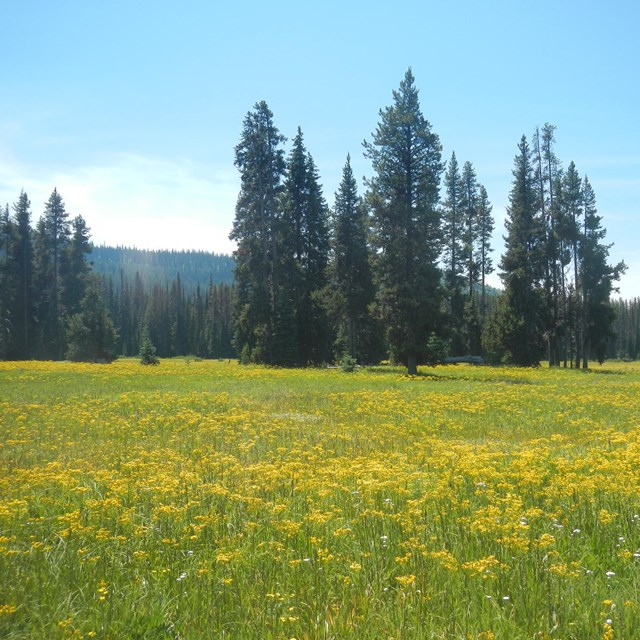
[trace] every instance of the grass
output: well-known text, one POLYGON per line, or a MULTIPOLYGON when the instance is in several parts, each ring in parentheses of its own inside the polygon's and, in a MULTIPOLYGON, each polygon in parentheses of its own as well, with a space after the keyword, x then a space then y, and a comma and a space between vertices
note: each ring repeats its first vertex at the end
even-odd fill
POLYGON ((453 366, 424 369, 414 378, 390 367, 344 373, 339 370, 284 370, 240 366, 235 363, 174 359, 152 368, 125 359, 106 366, 59 363, 0 363, 0 638, 385 638, 404 639, 637 638, 640 623, 640 367, 636 364, 609 364, 592 372, 453 366))

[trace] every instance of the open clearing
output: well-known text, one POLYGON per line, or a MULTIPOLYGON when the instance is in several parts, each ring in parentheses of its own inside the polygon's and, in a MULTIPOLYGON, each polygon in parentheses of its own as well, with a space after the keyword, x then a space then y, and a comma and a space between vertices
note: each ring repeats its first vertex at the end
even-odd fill
POLYGON ((423 369, 416 378, 392 368, 363 369, 348 375, 339 370, 284 370, 176 358, 148 368, 128 359, 105 365, 29 362, 0 364, 0 638, 397 638, 523 639, 528 638, 636 638, 640 622, 640 365, 609 363, 590 372, 454 366, 423 369))

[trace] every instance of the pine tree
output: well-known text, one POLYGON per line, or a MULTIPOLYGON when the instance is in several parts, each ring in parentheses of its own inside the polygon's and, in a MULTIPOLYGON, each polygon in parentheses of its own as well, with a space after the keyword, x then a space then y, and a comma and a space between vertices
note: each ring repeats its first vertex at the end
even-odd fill
POLYGON ((10 355, 10 359, 26 359, 32 356, 32 347, 31 343, 34 332, 33 322, 35 313, 34 306, 33 275, 33 243, 32 239, 30 202, 26 193, 22 191, 18 200, 13 206, 16 238, 13 244, 12 253, 16 284, 13 328, 10 355))
POLYGON ((12 257, 12 249, 14 233, 14 226, 9 214, 9 208, 8 204, 0 210, 0 359, 5 359, 10 351, 10 347, 12 339, 12 333, 15 319, 12 312, 14 311, 16 294, 15 277, 15 272, 12 257))
POLYGON ((440 220, 438 209, 440 175, 442 171, 440 141, 421 112, 414 77, 409 68, 398 90, 393 92, 393 104, 380 112, 380 120, 371 142, 364 142, 365 154, 371 161, 374 175, 368 182, 368 201, 372 211, 373 240, 376 253, 375 268, 378 291, 378 304, 382 318, 387 328, 387 335, 393 357, 406 360, 409 374, 416 374, 418 357, 424 352, 428 335, 440 329, 440 303, 442 295, 439 270, 437 263, 441 245, 440 220))
POLYGON ((454 151, 451 157, 444 175, 445 199, 443 208, 442 225, 444 241, 443 258, 448 301, 448 308, 451 350, 454 355, 461 355, 464 350, 464 299, 463 295, 465 258, 465 233, 464 196, 465 188, 454 151))
MULTIPOLYGON (((328 337, 326 333, 327 320, 318 296, 325 284, 329 245, 328 218, 327 207, 323 197, 316 168, 312 158, 305 148, 301 131, 299 127, 288 160, 285 184, 284 215, 290 236, 294 262, 289 268, 289 281, 292 285, 290 292, 284 280, 279 296, 285 306, 278 313, 288 313, 289 299, 293 300, 297 341, 297 361, 301 364, 318 364, 328 357, 328 337)), ((291 320, 282 317, 285 327, 291 320)))
POLYGON ((544 253, 544 270, 545 311, 544 320, 549 366, 558 366, 560 361, 560 340, 563 336, 567 313, 566 308, 566 291, 562 259, 562 249, 557 226, 561 213, 560 209, 562 172, 560 163, 553 150, 555 139, 555 126, 545 122, 541 133, 537 127, 533 137, 533 148, 534 182, 541 222, 541 241, 544 253))
POLYGON ((475 256, 475 261, 478 266, 481 288, 481 297, 480 316, 483 321, 486 316, 486 276, 490 274, 494 271, 493 262, 491 256, 491 240, 494 227, 494 220, 492 216, 492 207, 485 187, 480 184, 477 207, 477 235, 474 248, 475 256))
POLYGON ((283 223, 281 204, 285 166, 284 154, 280 147, 285 139, 278 131, 273 122, 273 116, 265 102, 260 102, 245 116, 241 140, 235 150, 235 164, 241 175, 241 187, 236 206, 236 212, 230 239, 237 241, 235 279, 236 300, 235 305, 236 331, 234 341, 238 353, 244 353, 249 361, 272 363, 277 355, 273 353, 276 305, 282 281, 290 273, 284 265, 289 249, 286 244, 288 230, 283 223))
POLYGON ((115 358, 114 348, 116 337, 116 332, 104 300, 104 295, 97 278, 93 277, 89 279, 81 304, 81 311, 69 318, 67 325, 67 339, 68 347, 66 353, 67 359, 74 361, 97 362, 110 362, 115 358))
POLYGON ((614 286, 626 269, 624 261, 612 266, 608 262, 610 245, 602 244, 606 231, 601 224, 602 217, 597 214, 595 193, 586 175, 581 188, 582 197, 583 227, 579 239, 578 251, 580 263, 580 275, 582 298, 581 324, 582 328, 582 368, 588 369, 588 360, 591 354, 600 362, 605 359, 608 339, 613 335, 612 328, 615 318, 610 299, 614 286))
POLYGON ((567 299, 563 306, 569 309, 564 320, 563 334, 568 334, 572 364, 575 356, 575 365, 578 369, 582 356, 581 351, 584 341, 583 337, 582 316, 583 296, 579 279, 578 257, 579 228, 583 203, 582 182, 574 163, 571 161, 562 179, 561 187, 558 194, 558 213, 556 221, 556 233, 560 250, 560 263, 562 271, 561 282, 570 282, 571 295, 567 295, 567 299), (573 273, 569 276, 566 272, 570 268, 573 273))
POLYGON ((475 170, 470 162, 466 161, 463 166, 461 178, 462 192, 463 232, 462 236, 463 252, 463 262, 466 281, 468 298, 472 299, 473 288, 479 279, 479 268, 475 248, 479 232, 478 207, 478 184, 475 170))
MULTIPOLYGON (((39 275, 46 281, 45 288, 41 293, 45 300, 48 314, 39 320, 45 324, 43 333, 45 337, 45 356, 60 360, 64 355, 65 335, 65 310, 62 297, 62 289, 64 273, 64 260, 63 256, 70 239, 70 227, 64 202, 55 188, 46 204, 41 229, 41 247, 50 261, 50 272, 42 271, 39 275)), ((43 267, 46 270, 48 265, 43 267)))
POLYGON ((501 272, 500 276, 505 287, 505 302, 500 321, 502 343, 508 362, 522 366, 537 366, 542 355, 543 299, 540 284, 544 277, 544 249, 541 242, 541 221, 537 214, 537 196, 535 189, 530 149, 526 137, 523 136, 518 146, 519 152, 515 158, 514 181, 509 197, 506 225, 507 233, 505 251, 500 264, 501 272))
POLYGON ((66 313, 72 315, 79 312, 88 277, 91 271, 91 266, 87 260, 87 255, 91 253, 92 249, 90 241, 90 230, 82 216, 78 215, 73 220, 71 224, 71 235, 62 257, 63 266, 62 273, 62 299, 66 313))
POLYGON ((375 292, 373 284, 367 240, 367 224, 366 211, 358 194, 357 185, 351 166, 350 158, 348 155, 342 174, 342 180, 336 193, 333 214, 332 258, 328 271, 329 281, 327 295, 329 312, 334 322, 336 331, 336 345, 338 356, 347 352, 352 360, 368 361, 373 357, 371 341, 372 325, 369 309, 373 301, 375 292))

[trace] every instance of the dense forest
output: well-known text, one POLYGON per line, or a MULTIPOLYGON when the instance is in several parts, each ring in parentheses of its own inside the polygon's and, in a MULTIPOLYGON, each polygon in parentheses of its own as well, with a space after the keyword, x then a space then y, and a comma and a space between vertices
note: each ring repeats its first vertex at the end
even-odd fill
POLYGON ((198 286, 203 287, 212 282, 232 285, 233 281, 234 261, 232 256, 201 251, 149 250, 126 247, 114 247, 94 245, 90 257, 93 270, 96 274, 110 277, 117 286, 121 274, 131 282, 137 275, 147 289, 159 283, 169 282, 179 275, 182 287, 187 291, 193 291, 198 286))
POLYGON ((160 356, 189 355, 289 366, 390 361, 401 362, 414 374, 418 363, 436 362, 448 356, 481 355, 487 361, 533 366, 546 359, 550 366, 588 367, 590 359, 638 358, 640 350, 640 300, 610 300, 625 264, 610 265, 604 229, 591 185, 571 161, 565 169, 554 153, 555 126, 546 124, 518 142, 508 203, 504 248, 498 265, 493 263, 493 220, 490 198, 470 160, 459 163, 455 153, 445 162, 439 138, 422 113, 413 76, 409 69, 363 150, 373 169, 360 195, 348 155, 332 208, 324 198, 316 166, 299 127, 288 152, 267 103, 259 102, 245 117, 234 160, 242 181, 230 237, 238 244, 234 257, 201 252, 157 251, 92 246, 87 222, 80 216, 70 219, 61 196, 55 188, 35 226, 31 223, 31 205, 25 192, 0 215, 0 357, 7 359, 45 358, 101 361, 139 353, 141 345, 160 356), (497 268, 505 290, 498 293, 486 286, 486 276, 497 268))

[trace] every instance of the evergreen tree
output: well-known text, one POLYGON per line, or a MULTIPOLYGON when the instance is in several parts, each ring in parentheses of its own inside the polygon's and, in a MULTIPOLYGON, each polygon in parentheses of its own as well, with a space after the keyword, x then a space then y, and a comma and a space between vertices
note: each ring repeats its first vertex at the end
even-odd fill
POLYGON ((613 335, 612 329, 615 316, 610 300, 610 296, 615 284, 627 268, 623 261, 614 266, 608 263, 610 245, 601 244, 607 232, 601 225, 601 217, 597 213, 595 194, 586 175, 582 184, 582 197, 583 227, 579 242, 580 275, 582 298, 581 322, 582 326, 582 368, 588 369, 588 358, 592 355, 601 362, 605 359, 608 339, 613 335))
POLYGON ((9 208, 8 204, 0 210, 0 359, 5 359, 10 349, 14 319, 11 315, 15 305, 15 276, 11 252, 14 234, 13 223, 9 214, 9 208))
POLYGON ((375 267, 378 290, 378 305, 387 330, 388 341, 394 358, 406 360, 409 374, 416 374, 418 357, 426 347, 427 338, 431 333, 440 329, 440 304, 442 293, 437 263, 441 245, 440 220, 438 209, 440 175, 442 171, 440 141, 421 112, 414 77, 409 68, 398 90, 393 92, 393 104, 380 112, 380 120, 371 142, 364 142, 365 154, 371 161, 374 175, 368 182, 369 189, 368 200, 372 210, 373 240, 376 253, 375 267))
POLYGON ((273 349, 277 298, 284 278, 291 273, 285 267, 290 248, 286 245, 288 229, 284 226, 281 208, 285 163, 283 151, 279 148, 285 139, 278 131, 273 122, 273 116, 265 102, 260 102, 245 116, 241 140, 235 150, 235 164, 241 175, 241 187, 236 206, 236 212, 230 239, 237 241, 235 279, 236 300, 235 305, 236 331, 234 340, 237 351, 251 361, 273 363, 276 356, 273 349))
POLYGON ((82 216, 78 215, 73 220, 71 224, 71 235, 62 257, 63 266, 62 273, 63 286, 62 291, 62 299, 66 313, 72 315, 79 312, 86 285, 87 279, 91 271, 91 266, 87 259, 87 255, 91 253, 92 249, 90 242, 90 230, 82 216))
POLYGON ((568 288, 572 294, 565 293, 566 298, 561 305, 563 309, 567 309, 563 318, 563 329, 562 334, 568 338, 571 361, 578 368, 582 357, 581 352, 583 341, 582 314, 583 296, 579 279, 578 257, 579 227, 583 202, 582 189, 582 182, 574 163, 571 162, 562 178, 562 182, 558 190, 558 213, 555 226, 557 239, 560 249, 561 283, 569 282, 568 288), (568 275, 567 270, 571 270, 572 274, 568 275))
POLYGON ((443 256, 448 302, 448 308, 451 349, 454 355, 461 355, 464 350, 464 298, 463 294, 465 258, 465 218, 464 211, 465 205, 464 196, 465 188, 454 151, 451 157, 444 175, 445 198, 443 210, 442 225, 444 241, 443 256))
POLYGON ((116 332, 104 300, 104 293, 101 289, 97 278, 93 277, 89 279, 84 296, 81 302, 81 311, 71 316, 67 324, 67 339, 68 347, 66 353, 67 359, 74 361, 97 362, 110 362, 115 358, 114 348, 116 337, 116 332))
POLYGON ((475 261, 478 266, 481 288, 481 297, 480 316, 483 321, 486 316, 486 276, 490 274, 494 271, 493 262, 491 256, 491 240, 494 227, 494 220, 492 216, 492 207, 485 187, 480 184, 477 205, 477 233, 474 250, 475 254, 475 261))
POLYGON ((62 297, 63 273, 64 260, 63 256, 69 242, 70 234, 70 227, 64 202, 55 188, 45 206, 45 210, 40 228, 40 248, 43 254, 39 274, 43 287, 40 291, 41 299, 41 310, 45 310, 45 315, 39 317, 41 324, 43 336, 43 355, 48 358, 61 359, 64 353, 65 335, 65 310, 62 297))
MULTIPOLYGON (((293 299, 297 343, 294 349, 286 349, 292 353, 297 350, 297 360, 301 365, 321 363, 328 357, 327 321, 318 296, 326 281, 326 271, 329 247, 328 214, 314 162, 304 145, 301 129, 299 127, 288 160, 285 184, 284 215, 290 235, 294 262, 288 269, 292 289, 288 292, 287 283, 284 279, 278 295, 284 306, 277 314, 289 313, 289 300, 293 299)), ((286 327, 290 325, 290 318, 280 318, 286 327)), ((291 333, 283 338, 291 340, 291 333)))
POLYGON ((15 296, 15 303, 13 311, 13 320, 11 347, 9 355, 10 359, 26 359, 32 356, 32 342, 34 331, 33 323, 34 319, 33 263, 33 243, 32 239, 30 202, 26 193, 22 191, 18 200, 13 206, 16 238, 13 244, 12 255, 16 281, 15 296))
POLYGON ((544 276, 544 249, 541 242, 542 225, 537 213, 537 204, 530 150, 526 137, 522 136, 513 172, 514 180, 509 197, 506 225, 507 233, 505 251, 500 264, 502 280, 505 288, 505 303, 500 320, 502 343, 508 362, 522 366, 537 366, 541 357, 544 307, 540 283, 544 276))
POLYGON ((474 285, 479 281, 479 268, 475 249, 479 232, 478 207, 478 186, 476 174, 472 164, 466 160, 463 166, 461 178, 462 190, 463 233, 462 237, 463 251, 463 262, 467 288, 468 298, 471 299, 474 285))
POLYGON ((159 360, 156 355, 156 348, 151 341, 147 331, 143 331, 142 339, 139 350, 140 363, 144 365, 159 365, 159 360))
POLYGON ((371 343, 372 323, 369 310, 374 298, 375 290, 373 284, 367 240, 367 224, 366 211, 358 194, 357 185, 348 155, 343 171, 342 179, 335 197, 333 217, 332 259, 328 271, 329 282, 327 296, 329 312, 334 322, 336 330, 336 345, 338 356, 347 353, 355 361, 359 360, 369 361, 374 355, 371 343))
POLYGON ((545 122, 541 133, 537 127, 533 137, 533 146, 534 182, 541 222, 541 239, 544 255, 544 271, 545 310, 544 321, 549 366, 558 366, 560 361, 560 347, 559 340, 564 336, 566 317, 566 291, 562 258, 562 249, 557 224, 561 215, 560 204, 560 196, 562 172, 560 163, 553 150, 555 139, 555 126, 545 122))

